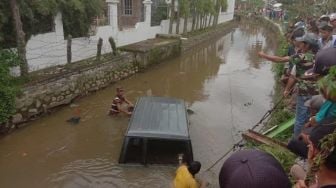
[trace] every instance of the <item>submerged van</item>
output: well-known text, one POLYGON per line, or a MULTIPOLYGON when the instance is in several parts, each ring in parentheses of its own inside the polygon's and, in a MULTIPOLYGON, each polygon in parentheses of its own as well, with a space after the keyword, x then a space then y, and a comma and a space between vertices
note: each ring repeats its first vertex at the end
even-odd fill
POLYGON ((164 97, 141 97, 137 102, 129 123, 128 128, 125 134, 124 142, 120 154, 119 163, 138 163, 146 165, 147 164, 178 164, 178 154, 184 154, 184 158, 188 161, 193 161, 193 155, 192 146, 190 138, 188 126, 189 124, 185 104, 183 100, 164 97))

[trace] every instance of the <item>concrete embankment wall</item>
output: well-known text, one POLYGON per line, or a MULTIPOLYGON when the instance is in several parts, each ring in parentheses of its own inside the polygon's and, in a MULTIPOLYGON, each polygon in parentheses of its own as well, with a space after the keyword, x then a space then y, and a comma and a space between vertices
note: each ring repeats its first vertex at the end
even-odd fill
POLYGON ((145 61, 147 61, 147 65, 150 65, 159 63, 166 59, 178 56, 180 52, 191 48, 192 47, 218 35, 223 35, 227 31, 231 30, 234 25, 234 22, 224 25, 220 25, 215 29, 188 37, 188 40, 182 42, 175 42, 155 48, 143 56, 135 55, 135 53, 124 53, 120 56, 105 58, 112 54, 107 54, 103 56, 103 62, 97 63, 95 58, 87 59, 85 63, 90 64, 90 66, 84 66, 80 68, 69 71, 64 71, 64 75, 62 69, 66 69, 66 66, 62 67, 54 67, 44 74, 58 75, 56 76, 52 76, 47 79, 33 83, 22 88, 21 93, 17 98, 16 103, 16 112, 12 119, 12 122, 5 126, 14 128, 15 126, 36 118, 42 115, 50 113, 55 108, 72 103, 75 99, 104 88, 111 84, 115 83, 136 73, 140 70, 149 66, 143 67, 145 61), (176 49, 181 49, 177 54, 176 49), (55 72, 60 72, 60 74, 55 74, 55 72))
POLYGON ((184 36, 188 39, 184 40, 182 40, 181 49, 182 52, 187 51, 193 47, 205 42, 211 39, 219 36, 223 36, 224 34, 228 33, 234 29, 239 24, 235 21, 230 21, 223 24, 218 25, 216 29, 210 29, 206 32, 198 33, 184 36))
POLYGON ((46 79, 41 79, 35 82, 25 86, 21 89, 21 93, 16 100, 16 112, 12 120, 13 125, 18 124, 35 118, 41 115, 49 113, 54 109, 63 105, 70 104, 75 99, 104 88, 111 84, 115 83, 136 73, 140 70, 144 69, 154 64, 157 64, 167 59, 178 56, 181 50, 175 50, 180 48, 181 43, 177 40, 170 41, 162 45, 157 45, 156 47, 141 55, 134 53, 123 52, 121 55, 116 56, 112 56, 112 54, 106 54, 102 56, 100 61, 97 61, 96 58, 90 58, 77 63, 80 64, 85 64, 85 66, 78 66, 78 68, 67 69, 67 65, 65 66, 51 68, 37 72, 38 75, 44 75, 52 74, 46 79))
POLYGON ((140 69, 134 64, 135 60, 132 54, 125 54, 110 61, 77 71, 57 76, 59 77, 46 80, 41 83, 37 83, 33 85, 22 88, 22 94, 16 99, 16 109, 17 113, 13 116, 13 123, 18 123, 26 121, 40 115, 47 113, 52 109, 59 106, 71 103, 75 99, 106 87, 110 84, 118 81, 136 73, 140 69))

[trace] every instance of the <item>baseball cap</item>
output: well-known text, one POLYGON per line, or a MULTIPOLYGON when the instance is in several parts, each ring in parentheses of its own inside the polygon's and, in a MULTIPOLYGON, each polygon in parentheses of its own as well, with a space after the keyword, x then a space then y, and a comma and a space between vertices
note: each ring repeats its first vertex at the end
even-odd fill
POLYGON ((333 26, 328 23, 329 22, 323 21, 319 23, 318 28, 322 30, 329 31, 333 31, 333 26))
POLYGON ((327 49, 320 50, 316 55, 315 60, 315 64, 313 70, 314 73, 324 75, 328 74, 328 71, 331 66, 335 66, 336 64, 336 48, 325 48, 327 49))
POLYGON ((245 150, 239 151, 231 155, 224 163, 221 169, 219 176, 219 183, 221 188, 259 188, 263 187, 282 188, 290 188, 291 184, 284 170, 278 161, 271 155, 265 152, 258 150, 245 150))
POLYGON ((304 36, 295 38, 296 41, 301 42, 305 42, 310 44, 311 45, 317 45, 318 41, 315 35, 316 34, 310 33, 306 33, 304 36))
POLYGON ((304 103, 304 106, 309 107, 313 109, 319 110, 322 105, 325 101, 325 100, 322 95, 315 95, 313 96, 312 97, 312 98, 308 100, 304 103))

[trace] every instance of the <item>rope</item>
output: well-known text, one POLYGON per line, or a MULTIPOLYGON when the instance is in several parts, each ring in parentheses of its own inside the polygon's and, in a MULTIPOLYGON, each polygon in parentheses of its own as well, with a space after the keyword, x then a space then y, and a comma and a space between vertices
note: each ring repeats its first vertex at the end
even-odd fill
MULTIPOLYGON (((236 149, 238 146, 239 148, 243 147, 243 145, 242 143, 244 140, 242 137, 239 141, 234 144, 233 145, 229 150, 225 153, 209 167, 203 172, 205 172, 209 171, 215 166, 224 158, 230 153, 236 149)), ((250 129, 253 130, 259 126, 264 120, 268 118, 281 103, 283 101, 284 97, 283 95, 275 105, 274 105, 272 109, 268 110, 262 117, 259 122, 258 122, 250 129)), ((294 87, 290 90, 290 94, 293 91, 294 87)))

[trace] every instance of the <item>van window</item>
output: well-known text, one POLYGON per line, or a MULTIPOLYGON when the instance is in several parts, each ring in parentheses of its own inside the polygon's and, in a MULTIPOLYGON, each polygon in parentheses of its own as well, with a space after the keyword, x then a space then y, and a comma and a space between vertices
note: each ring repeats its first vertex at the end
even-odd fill
POLYGON ((167 140, 151 139, 147 139, 147 141, 143 138, 130 138, 126 149, 125 162, 128 163, 142 163, 146 162, 148 164, 177 164, 178 162, 177 158, 178 154, 183 153, 188 161, 190 157, 187 153, 190 153, 189 148, 189 141, 167 140), (145 156, 144 150, 148 150, 147 151, 145 156), (147 159, 144 161, 144 157, 147 159), (145 148, 145 143, 147 143, 146 146, 145 148))

